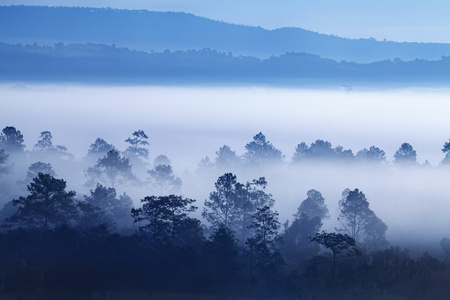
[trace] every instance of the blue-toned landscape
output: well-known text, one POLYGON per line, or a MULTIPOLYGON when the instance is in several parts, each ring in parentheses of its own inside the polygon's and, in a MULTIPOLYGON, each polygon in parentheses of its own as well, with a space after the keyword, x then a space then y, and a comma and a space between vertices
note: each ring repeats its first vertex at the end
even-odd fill
POLYGON ((0 8, 0 299, 390 299, 447 299, 450 291, 450 141, 449 122, 450 42, 444 33, 450 26, 444 13, 450 5, 434 0, 427 4, 395 2, 339 3, 327 0, 321 3, 286 1, 283 6, 267 0, 246 2, 164 1, 67 0, 64 6, 51 0, 6 1, 0 8))

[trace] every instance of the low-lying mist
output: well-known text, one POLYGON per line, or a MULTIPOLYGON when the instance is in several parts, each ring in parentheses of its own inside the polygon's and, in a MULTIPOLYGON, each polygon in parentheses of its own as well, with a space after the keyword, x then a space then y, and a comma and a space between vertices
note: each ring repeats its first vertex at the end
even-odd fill
MULTIPOLYGON (((444 156, 441 150, 450 137, 448 90, 352 90, 310 90, 245 87, 196 88, 192 87, 113 87, 4 85, 0 87, 2 107, 0 114, 2 127, 13 126, 23 133, 27 151, 31 151, 42 131, 51 131, 54 144, 65 146, 75 156, 75 161, 53 166, 59 178, 65 179, 71 189, 75 189, 80 196, 89 190, 82 186, 87 181, 83 171, 90 166, 84 159, 89 146, 99 137, 123 151, 126 147, 125 141, 135 130, 144 130, 148 136, 149 162, 145 169, 151 169, 154 157, 163 154, 169 157, 174 173, 184 181, 180 193, 197 200, 197 206, 202 206, 204 201, 214 189, 214 183, 223 172, 235 172, 242 183, 265 175, 268 184, 267 191, 273 194, 281 222, 292 217, 310 189, 321 191, 331 216, 324 224, 324 229, 331 231, 338 226, 338 203, 345 188, 361 190, 366 196, 371 208, 388 226, 387 237, 391 244, 438 249, 440 238, 450 235, 450 220, 447 213, 450 208, 450 170, 439 165, 444 156), (198 163, 206 157, 213 163, 219 148, 226 144, 240 156, 245 155, 245 147, 259 131, 263 133, 270 142, 283 152, 285 164, 274 168, 213 170, 205 177, 199 177, 198 163), (296 146, 302 142, 310 145, 318 139, 329 141, 334 147, 341 146, 356 153, 360 150, 374 145, 385 151, 387 161, 382 164, 307 162, 294 166, 290 164, 296 146), (417 166, 403 167, 393 164, 394 154, 404 142, 411 144, 417 152, 417 166)), ((125 190, 133 199, 135 205, 151 191, 143 187, 125 190)), ((20 170, 12 173, 11 182, 24 179, 27 166, 22 166, 20 170)))

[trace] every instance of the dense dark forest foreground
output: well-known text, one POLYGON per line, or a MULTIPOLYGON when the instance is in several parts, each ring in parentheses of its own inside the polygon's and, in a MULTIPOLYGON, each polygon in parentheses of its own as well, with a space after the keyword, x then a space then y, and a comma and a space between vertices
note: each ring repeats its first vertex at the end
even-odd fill
MULTIPOLYGON (((329 142, 318 140, 309 146, 304 143, 299 143, 290 164, 284 164, 284 155, 259 133, 245 147, 246 153, 240 157, 226 145, 220 148, 215 161, 202 160, 195 175, 179 177, 174 174, 170 161, 165 155, 159 155, 149 165, 148 136, 140 129, 125 140, 129 147, 123 152, 100 138, 92 143, 81 163, 63 145, 53 145, 50 131, 42 132, 32 151, 26 151, 23 136, 16 128, 9 126, 4 128, 0 136, 0 197, 4 206, 0 212, 0 299, 325 299, 447 299, 450 291, 450 239, 436 240, 447 257, 437 257, 426 252, 417 255, 396 245, 396 240, 387 240, 388 225, 377 214, 363 191, 357 188, 344 190, 337 204, 338 215, 329 209, 322 193, 310 188, 291 212, 292 218, 281 225, 274 195, 267 190, 270 183, 265 176, 243 181, 235 173, 245 174, 266 173, 268 165, 273 175, 303 166, 308 161, 318 164, 336 162, 342 167, 360 163, 366 168, 410 171, 434 168, 428 164, 419 165, 416 160, 416 152, 410 144, 402 143, 390 165, 384 151, 374 146, 354 153, 339 146, 334 148, 329 142), (184 185, 198 188, 206 184, 210 192, 202 204, 182 194, 184 185), (324 223, 333 216, 336 220, 334 230, 324 230, 324 223), (71 180, 84 183, 72 186, 56 175, 63 173, 71 180), (139 203, 131 197, 136 190, 145 192, 139 203)), ((449 160, 450 143, 446 142, 442 150, 445 155, 440 168, 445 168, 449 160)))
POLYGON ((2 299, 124 299, 165 299, 162 295, 171 295, 166 299, 448 299, 450 274, 450 265, 448 261, 440 261, 425 253, 417 259, 410 258, 407 250, 394 247, 370 253, 340 252, 334 266, 332 254, 328 252, 315 255, 301 267, 283 258, 278 249, 257 241, 248 241, 245 245, 239 246, 231 232, 224 227, 217 230, 207 239, 200 232, 182 241, 155 241, 142 234, 127 236, 109 233, 103 226, 84 231, 65 225, 49 230, 14 229, 0 235, 1 241, 1 289, 2 299))

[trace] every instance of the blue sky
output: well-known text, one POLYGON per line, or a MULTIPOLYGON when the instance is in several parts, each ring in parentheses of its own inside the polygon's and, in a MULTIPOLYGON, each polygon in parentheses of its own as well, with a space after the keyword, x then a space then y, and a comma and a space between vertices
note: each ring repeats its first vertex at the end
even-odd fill
POLYGON ((161 11, 178 11, 187 12, 217 20, 240 24, 259 26, 269 29, 284 27, 299 27, 318 32, 352 38, 373 37, 379 40, 383 40, 429 42, 443 42, 450 43, 450 0, 380 0, 376 1, 348 0, 245 0, 126 0, 8 0, 3 0, 1 5, 50 5, 106 7, 129 9, 143 9, 161 11))

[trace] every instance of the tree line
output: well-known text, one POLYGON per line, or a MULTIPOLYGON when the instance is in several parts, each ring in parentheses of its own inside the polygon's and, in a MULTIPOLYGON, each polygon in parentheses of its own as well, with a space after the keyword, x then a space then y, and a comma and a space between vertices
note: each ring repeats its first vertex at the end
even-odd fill
MULTIPOLYGON (((123 153, 100 138, 90 145, 86 159, 92 165, 84 170, 89 193, 81 197, 67 187, 67 181, 58 178, 50 163, 39 161, 30 164, 25 179, 15 183, 27 188, 11 199, 1 198, 6 202, 1 212, 2 231, 0 235, 0 291, 4 296, 15 295, 29 300, 37 294, 47 299, 123 297, 123 293, 131 291, 143 299, 168 294, 202 297, 272 299, 381 299, 443 299, 449 294, 450 264, 432 257, 427 253, 413 259, 407 251, 390 245, 386 238, 387 226, 371 208, 365 194, 358 189, 343 191, 339 203, 338 227, 332 232, 322 231, 323 221, 331 216, 320 191, 310 189, 293 216, 293 221, 281 224, 273 195, 267 192, 268 183, 264 177, 242 182, 231 171, 219 176, 201 209, 201 220, 197 216, 196 200, 184 197, 180 194, 181 180, 173 174, 169 159, 162 155, 155 159, 153 169, 147 170, 148 182, 138 179, 131 167, 148 157, 148 137, 143 130, 137 130, 127 139, 128 147, 123 153), (126 193, 118 193, 119 189, 141 184, 152 184, 151 194, 142 198, 137 207, 126 193)), ((32 153, 25 153, 22 134, 12 126, 4 128, 0 137, 3 179, 13 167, 7 164, 9 158, 15 162, 26 161, 25 156, 70 161, 73 157, 64 146, 53 145, 50 131, 42 132, 32 153)), ((281 164, 284 156, 260 132, 246 147, 247 153, 240 159, 226 145, 219 150, 216 164, 246 163, 257 167, 263 164, 281 164)), ((309 146, 302 142, 296 149, 299 163, 307 159, 349 159, 351 151, 340 147, 332 148, 330 143, 317 141, 309 146)), ((396 165, 414 166, 412 148, 402 146, 396 154, 396 165)), ((357 162, 358 156, 371 157, 375 163, 385 163, 384 152, 376 147, 359 151, 353 158, 357 162)), ((448 256, 450 249, 448 238, 443 238, 440 245, 448 256)))

